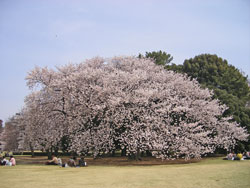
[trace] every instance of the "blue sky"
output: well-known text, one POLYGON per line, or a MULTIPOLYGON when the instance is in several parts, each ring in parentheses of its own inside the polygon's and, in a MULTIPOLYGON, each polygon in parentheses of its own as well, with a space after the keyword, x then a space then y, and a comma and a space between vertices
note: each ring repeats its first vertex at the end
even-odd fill
POLYGON ((109 57, 123 55, 136 55, 150 51, 164 50, 174 56, 174 63, 181 64, 185 60, 203 53, 217 54, 239 69, 250 75, 250 0, 244 0, 128 0, 38 0, 0 0, 0 65, 1 69, 0 78, 0 119, 6 120, 23 108, 25 96, 30 92, 26 86, 25 77, 28 72, 36 66, 47 66, 53 68, 58 65, 63 65, 69 62, 77 63, 81 62, 87 58, 91 58, 96 56, 109 57))

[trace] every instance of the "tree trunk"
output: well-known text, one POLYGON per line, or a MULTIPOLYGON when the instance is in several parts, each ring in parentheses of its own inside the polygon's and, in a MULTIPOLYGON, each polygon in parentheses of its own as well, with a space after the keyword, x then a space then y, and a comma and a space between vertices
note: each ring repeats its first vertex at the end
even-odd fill
POLYGON ((152 155, 152 154, 148 149, 146 152, 146 156, 149 157, 153 156, 152 155))
POLYGON ((51 160, 52 158, 52 151, 49 150, 51 149, 47 149, 46 152, 47 152, 48 160, 51 160))
POLYGON ((31 153, 31 157, 34 158, 35 156, 34 149, 31 143, 29 143, 31 153))
POLYGON ((124 156, 122 157, 126 156, 126 146, 123 150, 122 148, 121 155, 122 156, 124 156))
POLYGON ((136 161, 141 160, 140 153, 141 153, 139 148, 138 147, 135 157, 136 161))
POLYGON ((111 156, 114 157, 115 157, 115 150, 112 150, 111 156))
POLYGON ((142 158, 144 157, 145 153, 143 150, 140 155, 142 158))
POLYGON ((57 151, 59 151, 58 147, 56 147, 54 148, 55 152, 55 155, 58 156, 59 152, 57 151))

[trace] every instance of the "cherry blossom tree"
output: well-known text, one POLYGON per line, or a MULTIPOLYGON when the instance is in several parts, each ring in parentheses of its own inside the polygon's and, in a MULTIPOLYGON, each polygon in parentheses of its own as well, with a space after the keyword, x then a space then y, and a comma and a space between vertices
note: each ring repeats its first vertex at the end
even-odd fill
POLYGON ((49 94, 42 92, 34 92, 28 96, 26 100, 26 107, 23 113, 23 117, 21 123, 25 128, 25 135, 26 133, 24 144, 24 149, 29 147, 32 151, 33 148, 46 150, 50 156, 53 151, 56 152, 60 149, 61 140, 66 133, 67 129, 65 128, 66 120, 63 113, 57 111, 61 111, 56 106, 58 105, 57 101, 51 101, 52 99, 48 96, 49 94))
POLYGON ((3 149, 6 151, 17 151, 18 149, 18 141, 19 129, 17 121, 14 115, 13 117, 9 118, 9 119, 5 124, 3 131, 3 135, 2 133, 3 138, 2 138, 5 143, 5 147, 3 149))
POLYGON ((40 146, 46 149, 57 146, 64 136, 68 137, 70 144, 71 151, 83 154, 92 153, 94 157, 102 153, 108 153, 116 149, 124 149, 128 155, 138 156, 142 151, 151 151, 153 155, 165 159, 183 157, 187 158, 198 157, 213 152, 218 147, 229 150, 235 146, 237 140, 246 140, 248 135, 245 130, 230 120, 231 116, 223 119, 222 114, 227 108, 217 100, 213 100, 211 91, 201 88, 197 81, 191 80, 184 75, 165 70, 161 67, 156 65, 150 59, 130 57, 115 57, 110 59, 96 58, 88 60, 83 63, 75 65, 71 64, 53 70, 37 67, 28 74, 27 83, 30 88, 39 90, 27 97, 26 104, 28 111, 30 123, 28 123, 31 137, 35 135, 40 146))

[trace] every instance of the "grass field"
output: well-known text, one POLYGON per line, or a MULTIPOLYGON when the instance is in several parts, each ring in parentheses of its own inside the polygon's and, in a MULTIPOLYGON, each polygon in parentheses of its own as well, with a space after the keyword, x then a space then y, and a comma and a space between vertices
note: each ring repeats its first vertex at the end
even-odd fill
POLYGON ((250 160, 246 161, 225 161, 220 158, 210 158, 197 163, 168 165, 142 166, 91 166, 80 168, 63 168, 56 166, 32 165, 18 165, 14 167, 10 167, 4 166, 0 167, 0 187, 3 188, 225 188, 250 188, 250 160))

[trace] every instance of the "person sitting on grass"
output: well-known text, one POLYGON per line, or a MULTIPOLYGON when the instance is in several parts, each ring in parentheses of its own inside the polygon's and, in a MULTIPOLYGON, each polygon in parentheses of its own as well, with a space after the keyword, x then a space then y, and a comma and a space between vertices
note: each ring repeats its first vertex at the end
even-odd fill
POLYGON ((4 166, 10 165, 9 164, 9 160, 6 159, 5 156, 3 156, 1 161, 1 165, 4 166))
POLYGON ((243 156, 242 153, 238 153, 237 156, 238 160, 243 160, 243 156))
POLYGON ((79 162, 78 166, 81 167, 87 166, 87 163, 85 162, 84 157, 81 157, 78 162, 79 162))
POLYGON ((233 152, 233 156, 232 160, 239 160, 239 159, 236 154, 236 153, 233 152))
POLYGON ((58 165, 62 166, 62 159, 58 157, 58 165))
POLYGON ((233 153, 229 153, 227 156, 227 160, 234 160, 233 157, 233 153))
POLYGON ((6 165, 4 163, 3 165, 3 161, 4 157, 2 156, 0 156, 0 166, 6 165))
POLYGON ((249 160, 250 158, 250 152, 245 152, 244 158, 245 160, 249 160))
POLYGON ((52 155, 52 160, 49 161, 44 164, 48 165, 58 165, 58 158, 54 155, 52 155))
POLYGON ((14 157, 12 156, 10 156, 10 166, 15 166, 16 165, 16 161, 14 157))
POLYGON ((68 163, 67 163, 69 167, 76 167, 76 158, 74 155, 73 157, 69 159, 68 163))

